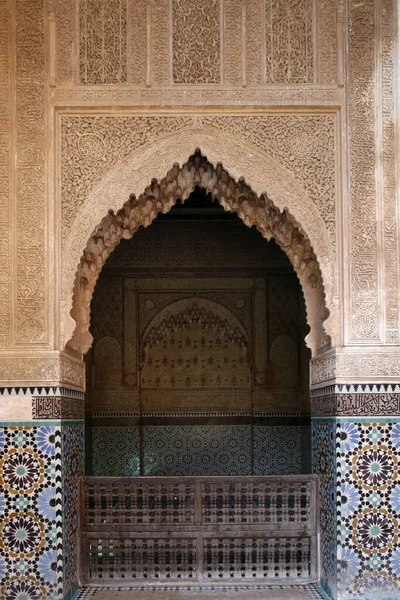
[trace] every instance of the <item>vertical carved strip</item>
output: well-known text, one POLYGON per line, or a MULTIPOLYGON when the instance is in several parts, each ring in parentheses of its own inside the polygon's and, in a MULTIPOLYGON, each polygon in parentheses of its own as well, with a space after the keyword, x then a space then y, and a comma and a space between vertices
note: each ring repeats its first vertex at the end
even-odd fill
POLYGON ((57 46, 56 59, 56 78, 58 84, 73 84, 74 80, 74 32, 75 28, 74 15, 74 0, 62 0, 61 2, 57 2, 55 7, 56 11, 56 42, 57 46))
POLYGON ((56 55, 56 26, 55 5, 54 0, 48 0, 47 11, 48 9, 48 18, 47 22, 48 32, 48 82, 50 86, 54 87, 56 83, 56 63, 55 59, 56 55))
POLYGON ((45 110, 44 33, 44 11, 43 0, 17 0, 16 5, 17 28, 16 37, 16 97, 17 107, 16 124, 17 142, 16 149, 17 171, 17 208, 17 292, 16 343, 23 344, 45 341, 46 315, 45 286, 45 205, 44 198, 45 110))
POLYGON ((169 4, 168 0, 153 0, 152 11, 152 85, 169 85, 169 80, 169 4))
POLYGON ((342 2, 335 0, 318 0, 318 52, 319 74, 319 84, 335 84, 337 79, 337 31, 337 15, 338 5, 342 2))
POLYGON ((225 0, 225 43, 224 47, 225 79, 225 84, 235 84, 240 85, 242 80, 241 73, 242 45, 242 0, 225 0))
POLYGON ((10 166, 11 136, 10 75, 10 48, 9 31, 11 24, 10 13, 7 0, 0 0, 0 137, 1 141, 0 150, 0 285, 1 289, 0 300, 0 348, 6 348, 10 346, 10 329, 11 317, 10 313, 11 287, 10 234, 11 223, 10 218, 10 166))
POLYGON ((146 82, 146 86, 151 86, 151 75, 152 55, 151 51, 152 45, 152 4, 151 0, 147 0, 147 37, 146 41, 147 49, 147 61, 146 82))
POLYGON ((394 0, 381 0, 379 5, 381 14, 381 60, 380 71, 382 98, 380 119, 382 124, 382 150, 381 155, 384 231, 385 288, 386 292, 386 344, 399 344, 398 317, 398 292, 397 269, 398 260, 396 214, 396 183, 395 144, 394 97, 395 75, 394 66, 395 62, 396 8, 394 0))
POLYGON ((127 34, 128 38, 127 43, 128 53, 127 51, 128 69, 128 82, 133 85, 145 85, 147 78, 147 62, 148 58, 147 37, 148 16, 147 11, 147 0, 128 0, 127 19, 127 34))
POLYGON ((263 83, 263 55, 264 51, 263 32, 263 4, 264 0, 246 0, 247 26, 246 53, 247 61, 246 60, 247 80, 248 85, 259 85, 263 83))
POLYGON ((244 0, 242 0, 242 24, 241 22, 242 30, 242 36, 241 40, 242 52, 242 85, 244 88, 247 84, 246 71, 246 62, 247 58, 246 53, 246 23, 247 19, 246 10, 246 6, 244 0))
POLYGON ((375 159, 376 152, 375 141, 375 60, 374 41, 375 25, 374 0, 366 0, 361 3, 356 0, 349 0, 348 50, 348 96, 350 184, 351 234, 351 282, 352 296, 351 300, 352 334, 354 340, 378 339, 378 295, 376 206, 375 159))
POLYGON ((345 25, 344 20, 344 1, 340 0, 338 3, 337 12, 337 82, 339 86, 343 86, 345 78, 344 55, 345 40, 344 29, 345 25))

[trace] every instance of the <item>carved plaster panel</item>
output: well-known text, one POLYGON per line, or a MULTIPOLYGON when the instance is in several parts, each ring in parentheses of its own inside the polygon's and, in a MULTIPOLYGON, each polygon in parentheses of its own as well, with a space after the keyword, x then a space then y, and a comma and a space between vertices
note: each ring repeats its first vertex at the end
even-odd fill
POLYGON ((78 5, 79 31, 79 82, 83 84, 114 84, 127 83, 127 58, 126 54, 127 34, 127 0, 79 0, 78 5))
POLYGON ((16 184, 16 286, 16 307, 15 340, 18 345, 29 345, 33 342, 44 343, 47 333, 45 258, 46 221, 43 217, 46 213, 45 208, 45 88, 44 7, 43 0, 17 0, 16 7, 17 30, 16 35, 16 162, 17 173, 16 184))
POLYGON ((379 318, 378 291, 379 285, 377 267, 377 246, 378 240, 376 204, 376 156, 375 101, 375 74, 376 66, 374 44, 376 29, 374 0, 367 0, 361 3, 356 0, 349 0, 348 7, 349 26, 348 31, 348 73, 349 89, 348 102, 350 157, 351 260, 351 334, 353 339, 361 341, 379 339, 379 318))
POLYGON ((74 84, 74 44, 75 22, 75 15, 74 10, 75 4, 75 0, 62 0, 62 2, 57 1, 55 7, 56 29, 57 48, 56 57, 56 80, 57 84, 74 84))
POLYGON ((339 83, 338 78, 338 57, 342 51, 343 39, 339 36, 338 25, 341 21, 338 17, 338 13, 340 6, 343 11, 340 0, 318 0, 317 8, 318 16, 318 36, 317 40, 318 66, 318 72, 317 79, 320 84, 334 84, 339 83))
MULTIPOLYGON (((335 205, 336 197, 335 174, 335 115, 325 115, 233 116, 202 116, 201 128, 229 133, 236 138, 236 144, 240 146, 240 137, 250 145, 267 153, 293 174, 297 182, 304 187, 310 199, 316 206, 324 221, 333 246, 335 242, 335 205)), ((172 117, 63 117, 61 122, 63 235, 67 234, 87 196, 112 168, 138 148, 167 133, 173 133, 193 128, 193 117, 188 116, 172 117)), ((149 181, 154 176, 149 173, 149 181)))
MULTIPOLYGON (((72 288, 80 253, 78 249, 84 247, 93 230, 110 208, 119 209, 132 192, 141 191, 147 186, 152 177, 162 178, 170 167, 172 160, 184 161, 198 143, 217 162, 221 160, 239 177, 244 173, 256 191, 268 190, 270 199, 275 197, 278 205, 288 207, 291 212, 308 225, 307 231, 310 236, 325 278, 325 290, 329 301, 336 285, 333 273, 335 268, 334 251, 326 227, 334 228, 334 216, 329 217, 326 225, 316 205, 287 168, 251 142, 252 136, 257 134, 257 124, 262 125, 264 119, 265 131, 273 148, 274 134, 280 131, 278 126, 268 133, 268 117, 238 118, 232 123, 232 133, 223 132, 224 119, 218 118, 218 129, 200 124, 201 129, 191 130, 190 125, 197 127, 195 118, 182 116, 178 118, 122 118, 97 117, 79 118, 63 117, 63 153, 65 157, 62 173, 62 181, 64 213, 64 269, 63 286, 66 310, 69 311, 72 288), (164 131, 167 127, 172 133, 140 147, 140 152, 128 155, 122 163, 116 164, 121 152, 125 152, 122 140, 129 144, 131 135, 140 143, 140 138, 151 133, 156 136, 160 126, 164 131), (93 145, 92 150, 83 155, 79 148, 82 136, 91 138, 93 145), (74 220, 76 210, 74 205, 78 199, 77 205, 83 204, 78 221, 74 220), (116 165, 104 179, 104 172, 110 162, 116 165), (85 187, 94 189, 89 196, 85 198, 85 187), (134 122, 138 131, 130 129, 134 122), (240 130, 247 135, 240 138, 240 130), (234 123, 238 125, 239 133, 234 127, 234 123), (106 147, 108 159, 104 160, 106 147)), ((326 205, 323 209, 327 215, 334 215, 334 173, 329 184, 321 174, 321 192, 326 195, 326 205)), ((298 177, 303 173, 304 181, 312 176, 311 157, 310 153, 305 159, 299 158, 298 177)), ((327 115, 325 138, 327 157, 333 152, 333 138, 328 132, 335 127, 331 117, 327 115)), ((295 117, 282 116, 289 137, 290 124, 295 124, 295 117)), ((309 116, 311 131, 319 129, 313 123, 314 116, 309 116)), ((315 182, 307 185, 316 193, 319 184, 315 182)), ((335 165, 329 162, 324 168, 329 169, 335 165)), ((273 122, 279 123, 279 117, 273 117, 273 122)), ((232 118, 226 117, 226 127, 232 118)), ((276 153, 280 145, 276 138, 276 153)), ((63 323, 70 328, 66 319, 63 323)))
POLYGON ((313 19, 313 0, 265 0, 266 78, 267 83, 310 83, 314 80, 313 19))
POLYGON ((213 85, 219 84, 260 86, 293 83, 303 85, 309 83, 336 84, 337 41, 335 0, 208 0, 200 3, 190 0, 160 0, 149 2, 145 0, 95 0, 66 0, 56 6, 57 48, 57 81, 62 84, 74 83, 73 69, 77 66, 76 81, 85 84, 126 84, 134 86, 213 85), (110 65, 116 65, 113 72, 110 65))
POLYGON ((367 382, 368 380, 377 381, 396 381, 400 376, 400 357, 398 351, 386 352, 379 348, 368 351, 358 348, 350 352, 346 353, 329 354, 325 356, 311 360, 311 386, 318 386, 336 381, 343 382, 367 382))
POLYGON ((4 386, 24 385, 41 386, 57 385, 62 384, 80 389, 84 388, 84 365, 82 361, 66 354, 50 353, 42 354, 37 352, 33 358, 31 354, 21 354, 2 358, 0 362, 0 380, 4 386))
POLYGON ((224 66, 223 78, 225 84, 238 85, 246 83, 246 68, 245 63, 247 62, 246 45, 246 24, 247 18, 245 4, 242 0, 224 0, 224 13, 223 17, 224 27, 224 58, 223 62, 224 66))
POLYGON ((148 0, 129 0, 127 8, 127 48, 128 70, 128 82, 132 85, 145 85, 149 77, 148 66, 150 62, 150 48, 148 30, 148 16, 151 9, 148 0))
POLYGON ((10 154, 11 132, 10 79, 10 56, 8 30, 11 24, 7 0, 0 0, 0 7, 0 98, 1 104, 0 137, 1 142, 0 155, 0 285, 1 289, 0 302, 0 348, 8 348, 11 343, 11 316, 10 312, 11 288, 11 258, 10 254, 11 248, 11 216, 9 192, 10 188, 10 154))
POLYGON ((395 35, 396 25, 392 15, 395 14, 395 0, 383 0, 379 3, 381 19, 381 40, 382 62, 380 69, 380 84, 382 91, 382 96, 380 105, 382 129, 382 138, 381 167, 382 171, 381 188, 383 203, 384 227, 384 253, 386 304, 385 308, 386 344, 399 344, 398 271, 398 231, 396 217, 396 169, 395 150, 396 146, 395 133, 395 54, 396 50, 395 35))
POLYGON ((150 24, 151 32, 156 32, 155 35, 151 35, 150 48, 151 53, 150 66, 150 75, 148 83, 157 86, 163 86, 171 83, 170 67, 171 61, 171 50, 170 46, 171 30, 170 0, 158 0, 151 3, 151 11, 150 24))
POLYGON ((196 0, 172 0, 173 40, 173 82, 181 84, 207 84, 220 82, 220 55, 221 51, 220 26, 221 19, 220 10, 220 0, 204 0, 200 3, 196 0))

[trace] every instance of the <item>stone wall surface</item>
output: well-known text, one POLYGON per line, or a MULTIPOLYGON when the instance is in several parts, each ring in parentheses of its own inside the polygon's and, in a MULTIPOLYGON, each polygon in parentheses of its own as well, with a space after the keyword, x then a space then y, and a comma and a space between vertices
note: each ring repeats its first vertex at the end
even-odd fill
MULTIPOLYGON (((58 530, 57 544, 49 538, 54 521, 39 508, 39 480, 60 491, 63 484, 51 482, 44 470, 57 466, 55 455, 39 448, 38 415, 53 415, 56 437, 62 438, 63 419, 81 418, 82 405, 73 394, 84 387, 84 369, 79 351, 90 347, 89 305, 94 283, 109 253, 122 238, 131 236, 141 224, 147 226, 161 209, 170 208, 181 191, 188 192, 202 176, 191 177, 182 168, 198 146, 210 163, 207 184, 249 224, 257 224, 264 235, 277 237, 293 263, 303 287, 312 331, 308 341, 313 350, 311 385, 322 390, 314 399, 317 420, 334 418, 339 428, 356 424, 358 445, 344 450, 334 467, 333 486, 351 486, 350 495, 361 498, 358 514, 340 512, 339 492, 328 492, 331 479, 323 474, 321 503, 336 502, 340 543, 339 568, 332 563, 332 535, 323 536, 323 577, 331 597, 396 596, 399 568, 395 518, 397 485, 393 480, 397 451, 399 356, 399 239, 397 206, 398 146, 396 72, 398 65, 396 0, 206 0, 157 0, 0 0, 0 416, 4 431, 4 456, 37 454, 32 492, 21 493, 31 480, 27 477, 18 493, 6 488, 1 543, 7 550, 0 563, 2 594, 26 593, 30 584, 49 597, 67 597, 75 579, 73 558, 57 554, 58 584, 46 562, 63 542, 58 530), (367 491, 362 462, 386 447, 383 474, 371 496, 367 491), (11 530, 23 504, 32 547, 13 549, 11 530), (383 532, 379 540, 368 537, 369 526, 383 532), (14 591, 16 574, 17 562, 23 589, 14 591), (24 567, 33 568, 29 575, 22 575, 24 567)), ((323 423, 315 434, 333 455, 323 423)), ((77 437, 71 434, 62 443, 78 447, 77 437)), ((3 470, 2 484, 9 486, 10 470, 3 470)), ((64 480, 78 473, 69 465, 64 480)), ((76 508, 75 495, 71 495, 71 516, 76 508)), ((64 523, 64 537, 73 526, 64 523)))

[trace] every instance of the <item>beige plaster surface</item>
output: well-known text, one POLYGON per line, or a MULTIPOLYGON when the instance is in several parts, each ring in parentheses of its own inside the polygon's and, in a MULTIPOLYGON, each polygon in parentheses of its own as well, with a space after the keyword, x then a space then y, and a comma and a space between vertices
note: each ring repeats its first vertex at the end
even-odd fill
POLYGON ((93 600, 159 600, 190 600, 218 600, 222 597, 226 600, 307 600, 313 597, 308 590, 300 589, 253 590, 245 589, 241 590, 223 591, 197 591, 182 590, 158 591, 137 591, 133 590, 127 591, 116 591, 110 590, 97 592, 93 596, 93 600))

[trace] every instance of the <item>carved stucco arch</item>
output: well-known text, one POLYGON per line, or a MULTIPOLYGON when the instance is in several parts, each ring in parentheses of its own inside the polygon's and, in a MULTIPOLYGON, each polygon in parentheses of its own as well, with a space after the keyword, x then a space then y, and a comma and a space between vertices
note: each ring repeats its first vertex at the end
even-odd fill
POLYGON ((214 195, 226 211, 236 212, 247 226, 255 225, 266 239, 274 238, 279 245, 287 254, 301 282, 306 304, 308 323, 311 329, 307 341, 314 355, 329 345, 330 341, 324 330, 323 323, 329 313, 326 306, 322 273, 310 241, 294 218, 287 209, 281 211, 266 194, 257 195, 241 176, 237 182, 219 162, 215 167, 198 149, 181 168, 177 162, 160 181, 154 178, 138 198, 133 194, 118 212, 109 211, 88 241, 76 273, 71 314, 76 324, 74 335, 69 345, 78 352, 85 353, 91 344, 92 338, 89 332, 90 304, 97 278, 110 253, 123 238, 129 239, 141 225, 147 227, 156 217, 159 212, 168 212, 179 197, 185 201, 197 185, 214 195))
POLYGON ((109 210, 118 211, 132 192, 139 197, 153 177, 161 180, 171 168, 173 161, 183 165, 196 147, 200 147, 211 163, 216 164, 220 161, 233 178, 238 179, 244 174, 249 187, 260 196, 265 190, 275 206, 282 210, 286 207, 299 223, 307 224, 307 234, 318 260, 323 279, 326 302, 330 315, 324 325, 333 342, 337 333, 338 311, 338 281, 336 251, 324 221, 317 206, 310 198, 298 179, 280 162, 265 151, 250 143, 240 132, 236 135, 209 127, 200 128, 190 128, 158 137, 131 153, 105 174, 100 182, 89 191, 62 243, 62 261, 60 311, 60 347, 63 348, 72 337, 76 324, 71 314, 76 275, 83 249, 103 218, 109 210))
POLYGON ((242 348, 248 359, 250 358, 248 337, 243 326, 235 315, 222 305, 212 301, 200 298, 175 301, 164 308, 154 316, 143 333, 140 348, 141 363, 153 346, 163 338, 175 331, 189 328, 194 323, 202 325, 208 329, 212 329, 229 340, 232 344, 242 348))

